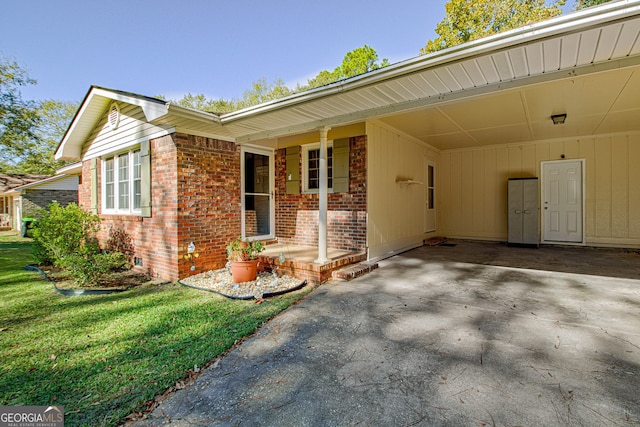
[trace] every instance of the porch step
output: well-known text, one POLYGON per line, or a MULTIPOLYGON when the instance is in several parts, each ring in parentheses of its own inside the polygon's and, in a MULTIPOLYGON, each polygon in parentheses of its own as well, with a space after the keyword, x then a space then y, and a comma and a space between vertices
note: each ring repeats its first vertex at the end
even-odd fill
POLYGON ((332 278, 338 280, 348 281, 361 276, 370 272, 379 267, 377 263, 368 263, 364 262, 350 265, 346 267, 332 272, 332 278))

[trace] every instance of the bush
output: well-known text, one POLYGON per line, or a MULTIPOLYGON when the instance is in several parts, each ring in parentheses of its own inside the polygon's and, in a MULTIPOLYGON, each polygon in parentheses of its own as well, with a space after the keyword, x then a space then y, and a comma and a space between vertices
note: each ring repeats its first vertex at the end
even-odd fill
POLYGON ((93 255, 99 253, 100 249, 94 235, 100 228, 100 219, 97 215, 87 212, 74 203, 63 207, 54 201, 41 215, 32 232, 33 239, 38 248, 34 255, 47 259, 58 265, 64 258, 74 255, 93 255))
POLYGON ((119 252, 102 252, 90 256, 76 255, 71 255, 66 257, 59 262, 60 266, 71 273, 76 283, 82 286, 89 286, 97 284, 101 278, 112 271, 126 268, 130 265, 127 260, 125 255, 119 252))
MULTIPOLYGON (((100 228, 100 219, 97 215, 87 212, 74 203, 61 207, 56 201, 48 206, 48 210, 44 211, 32 232, 34 241, 34 257, 39 264, 49 261, 56 266, 70 272, 76 282, 83 286, 95 284, 106 274, 113 270, 126 268, 130 267, 128 255, 116 250, 102 252, 94 235, 100 228)), ((133 244, 122 237, 114 242, 121 242, 117 246, 133 252, 133 244), (129 249, 122 241, 132 245, 129 249)))
POLYGON ((132 239, 126 231, 120 228, 111 228, 109 231, 109 236, 106 245, 106 251, 113 252, 119 252, 124 255, 129 264, 133 264, 133 259, 135 252, 132 239))

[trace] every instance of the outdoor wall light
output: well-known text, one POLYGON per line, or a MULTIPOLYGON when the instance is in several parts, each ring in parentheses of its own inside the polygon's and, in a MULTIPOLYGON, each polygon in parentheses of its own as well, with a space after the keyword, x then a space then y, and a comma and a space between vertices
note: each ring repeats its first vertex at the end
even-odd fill
POLYGON ((554 125, 563 124, 564 124, 566 120, 567 114, 558 114, 556 115, 552 115, 551 118, 553 122, 554 125))

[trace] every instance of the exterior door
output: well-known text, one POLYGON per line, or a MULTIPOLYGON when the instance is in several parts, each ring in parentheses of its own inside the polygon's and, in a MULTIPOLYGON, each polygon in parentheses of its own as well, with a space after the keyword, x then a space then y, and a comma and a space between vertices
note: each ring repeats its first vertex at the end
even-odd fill
POLYGON ((544 223, 543 234, 543 241, 549 242, 572 243, 583 243, 584 234, 583 225, 583 160, 572 160, 568 161, 554 161, 542 163, 543 188, 542 200, 543 204, 543 219, 544 223))
POLYGON ((264 149, 247 147, 242 149, 242 236, 251 240, 274 238, 275 211, 273 201, 274 169, 273 151, 264 149))
POLYGON ((426 183, 426 211, 425 232, 436 231, 436 206, 435 183, 435 163, 431 160, 427 158, 426 183))

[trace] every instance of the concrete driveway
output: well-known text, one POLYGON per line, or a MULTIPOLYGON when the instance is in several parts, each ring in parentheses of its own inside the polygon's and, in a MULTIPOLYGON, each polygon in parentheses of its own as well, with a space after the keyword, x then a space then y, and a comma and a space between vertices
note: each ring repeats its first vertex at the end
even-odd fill
POLYGON ((396 426, 471 426, 640 425, 640 256, 637 252, 575 248, 509 248, 503 244, 454 242, 455 246, 422 247, 379 263, 381 268, 354 281, 324 284, 299 304, 284 312, 202 374, 194 384, 163 401, 148 419, 134 424, 141 426, 161 425, 396 426))

